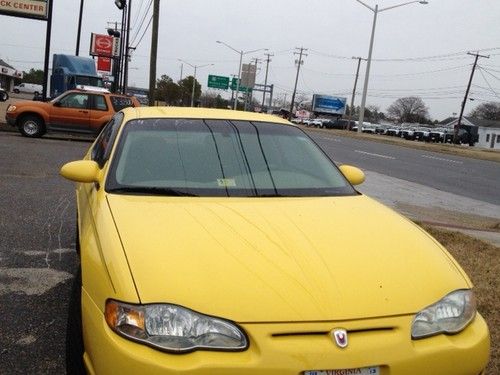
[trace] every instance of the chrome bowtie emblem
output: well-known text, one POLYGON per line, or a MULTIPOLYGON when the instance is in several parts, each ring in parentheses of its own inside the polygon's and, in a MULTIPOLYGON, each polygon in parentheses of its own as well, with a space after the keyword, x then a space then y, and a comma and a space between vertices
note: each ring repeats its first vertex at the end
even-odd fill
POLYGON ((338 347, 343 348, 347 347, 348 343, 347 331, 344 329, 337 328, 339 329, 335 329, 332 331, 332 335, 338 347))

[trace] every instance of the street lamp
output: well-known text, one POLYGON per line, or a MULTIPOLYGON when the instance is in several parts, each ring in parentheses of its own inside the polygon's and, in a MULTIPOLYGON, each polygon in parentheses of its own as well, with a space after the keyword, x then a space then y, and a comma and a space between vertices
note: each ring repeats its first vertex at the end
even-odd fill
POLYGON ((239 64, 238 77, 236 88, 236 94, 233 109, 235 110, 237 109, 238 97, 239 90, 240 86, 241 77, 242 63, 243 55, 252 53, 260 51, 268 51, 268 49, 266 48, 262 48, 248 51, 238 50, 234 48, 226 43, 221 41, 216 41, 216 43, 225 45, 225 46, 238 53, 240 56, 239 64))
POLYGON ((215 65, 213 64, 197 65, 193 65, 188 62, 181 59, 178 59, 178 61, 182 62, 194 68, 194 74, 192 90, 191 99, 191 107, 194 107, 194 103, 195 89, 196 79, 197 69, 200 68, 211 66, 215 65))
POLYGON ((362 131, 366 101, 370 69, 371 64, 374 39, 375 30, 378 13, 388 10, 407 5, 415 3, 424 4, 422 5, 428 4, 428 1, 422 1, 418 0, 410 1, 395 5, 384 8, 379 9, 377 4, 374 9, 360 0, 355 0, 373 12, 374 16, 368 56, 365 77, 361 106, 358 124, 358 134, 362 131))

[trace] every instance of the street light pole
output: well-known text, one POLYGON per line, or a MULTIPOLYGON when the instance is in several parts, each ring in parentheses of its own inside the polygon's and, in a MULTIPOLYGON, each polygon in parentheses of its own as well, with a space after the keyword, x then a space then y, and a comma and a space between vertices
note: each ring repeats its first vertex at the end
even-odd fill
POLYGON ((186 64, 190 66, 194 69, 194 73, 192 89, 191 98, 191 107, 194 107, 194 101, 195 93, 196 81, 197 69, 209 66, 213 66, 214 64, 196 65, 191 64, 188 62, 181 59, 178 59, 178 61, 179 61, 186 64))
POLYGON ((358 133, 361 133, 363 124, 366 101, 369 79, 370 68, 371 66, 372 55, 376 25, 378 13, 388 10, 396 8, 415 3, 419 3, 424 5, 429 3, 428 1, 422 0, 418 0, 410 1, 380 9, 377 4, 374 9, 360 0, 356 0, 356 1, 370 10, 374 13, 372 29, 368 56, 364 84, 362 99, 359 117, 358 126, 358 133))
POLYGON ((358 123, 357 133, 361 133, 364 119, 364 115, 366 102, 370 71, 372 56, 373 47, 374 41, 374 37, 378 12, 378 5, 376 5, 373 11, 374 15, 373 23, 368 55, 366 68, 364 84, 363 93, 358 123))
POLYGON ((238 96, 238 94, 240 86, 242 67, 243 54, 248 54, 260 51, 268 51, 268 49, 266 48, 257 49, 248 51, 238 50, 234 48, 226 43, 218 40, 216 43, 225 45, 225 46, 238 53, 240 57, 239 63, 238 78, 236 86, 236 95, 234 103, 233 110, 237 110, 238 96))
POLYGON ((236 87, 235 100, 233 106, 233 110, 237 110, 238 97, 240 85, 241 78, 242 64, 243 55, 243 51, 240 51, 239 54, 240 54, 239 67, 237 81, 236 87))
POLYGON ((194 102, 195 90, 196 76, 197 70, 197 66, 194 66, 194 75, 192 88, 191 101, 191 107, 194 107, 194 102))

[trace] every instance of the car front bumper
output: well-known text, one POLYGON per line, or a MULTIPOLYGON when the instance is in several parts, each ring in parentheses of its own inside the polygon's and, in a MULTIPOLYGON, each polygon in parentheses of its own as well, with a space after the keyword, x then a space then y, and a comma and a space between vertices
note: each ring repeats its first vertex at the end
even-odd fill
POLYGON ((14 127, 16 126, 16 117, 12 116, 8 114, 6 114, 5 119, 7 124, 14 127))
POLYGON ((450 374, 457 375, 480 375, 488 362, 490 344, 488 329, 484 319, 478 314, 474 321, 458 335, 440 335, 419 340, 410 340, 410 327, 413 316, 402 316, 369 320, 333 322, 301 323, 272 323, 240 324, 248 335, 250 342, 248 350, 240 352, 199 351, 187 354, 172 354, 159 351, 123 338, 109 329, 101 311, 84 291, 82 296, 84 335, 86 350, 84 357, 88 374, 136 374, 245 375, 249 374, 298 375, 307 370, 327 370, 379 366, 381 375, 397 374, 414 375, 450 374), (348 332, 348 346, 344 349, 337 347, 330 333, 335 328, 344 327, 348 332))

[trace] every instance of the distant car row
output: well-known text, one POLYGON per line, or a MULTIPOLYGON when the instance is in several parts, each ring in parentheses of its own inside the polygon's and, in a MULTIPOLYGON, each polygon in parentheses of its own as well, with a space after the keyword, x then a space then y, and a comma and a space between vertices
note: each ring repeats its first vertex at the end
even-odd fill
MULTIPOLYGON (((391 125, 373 124, 364 122, 362 129, 363 133, 384 135, 403 138, 409 140, 439 143, 453 143, 455 136, 454 130, 449 128, 406 127, 391 125)), ((353 131, 358 131, 358 121, 350 121, 343 119, 293 119, 292 122, 310 127, 326 128, 333 129, 347 129, 353 131)), ((463 126, 458 130, 455 143, 474 145, 478 141, 477 130, 475 131, 469 127, 463 126)))

